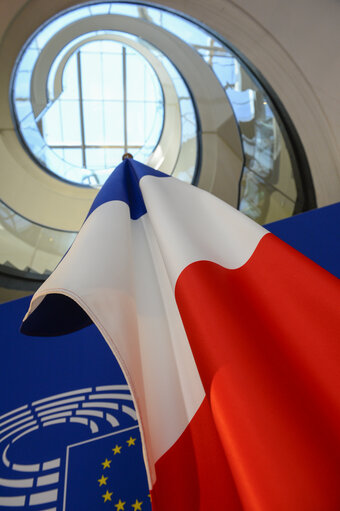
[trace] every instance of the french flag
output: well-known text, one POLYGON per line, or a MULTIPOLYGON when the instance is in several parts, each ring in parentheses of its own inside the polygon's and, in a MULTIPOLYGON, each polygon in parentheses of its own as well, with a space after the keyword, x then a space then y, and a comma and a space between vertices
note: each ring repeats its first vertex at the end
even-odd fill
POLYGON ((210 194, 128 158, 117 167, 97 196, 73 245, 52 274, 35 294, 22 326, 22 333, 33 335, 60 335, 79 329, 93 322, 99 329, 121 366, 134 398, 143 442, 145 463, 155 511, 340 511, 340 373, 339 284, 337 279, 239 212, 210 194))

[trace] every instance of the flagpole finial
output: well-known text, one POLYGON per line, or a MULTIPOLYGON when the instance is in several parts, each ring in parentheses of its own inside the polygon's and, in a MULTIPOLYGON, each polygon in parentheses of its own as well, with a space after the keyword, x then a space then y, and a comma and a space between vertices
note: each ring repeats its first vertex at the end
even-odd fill
POLYGON ((122 160, 129 159, 133 159, 133 155, 132 154, 127 152, 128 153, 124 153, 122 157, 122 160))

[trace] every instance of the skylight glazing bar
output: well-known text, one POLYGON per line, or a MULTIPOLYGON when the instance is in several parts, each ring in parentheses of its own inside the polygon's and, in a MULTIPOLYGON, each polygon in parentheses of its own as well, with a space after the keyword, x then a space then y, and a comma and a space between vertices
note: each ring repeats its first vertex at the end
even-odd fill
POLYGON ((123 120, 124 130, 124 150, 125 154, 128 151, 127 146, 128 146, 127 135, 127 74, 126 63, 127 65, 126 58, 126 48, 124 45, 122 48, 122 59, 123 81, 123 114, 124 122, 123 120))
POLYGON ((86 163, 85 140, 84 118, 83 103, 83 98, 81 68, 81 55, 79 50, 77 53, 77 69, 78 81, 79 103, 80 124, 81 132, 81 138, 82 160, 82 164, 86 169, 86 163))

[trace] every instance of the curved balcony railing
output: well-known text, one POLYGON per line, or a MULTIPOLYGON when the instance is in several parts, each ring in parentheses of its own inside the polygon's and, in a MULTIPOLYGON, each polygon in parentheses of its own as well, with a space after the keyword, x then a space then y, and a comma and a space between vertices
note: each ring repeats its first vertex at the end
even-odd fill
POLYGON ((0 272, 19 278, 40 281, 45 279, 52 272, 72 243, 77 233, 68 231, 54 229, 32 222, 14 211, 0 200, 0 272))

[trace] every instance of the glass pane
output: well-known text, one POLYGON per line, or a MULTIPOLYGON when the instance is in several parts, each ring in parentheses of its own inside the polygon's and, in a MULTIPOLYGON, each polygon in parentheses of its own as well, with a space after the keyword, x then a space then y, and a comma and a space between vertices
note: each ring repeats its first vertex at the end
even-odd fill
POLYGON ((69 164, 74 165, 80 167, 82 167, 82 151, 81 149, 71 148, 65 148, 64 151, 64 160, 68 162, 69 164))
POLYGON ((81 66, 82 88, 82 93, 83 99, 103 99, 102 80, 102 68, 100 56, 96 53, 86 53, 81 50, 81 66))
POLYGON ((122 157, 124 153, 124 149, 122 148, 108 148, 106 149, 105 150, 105 163, 106 161, 105 167, 107 168, 111 168, 112 170, 122 161, 122 157))
MULTIPOLYGON (((65 163, 63 171, 64 173, 64 178, 71 181, 75 183, 83 183, 84 177, 85 177, 90 174, 90 172, 83 168, 81 168, 83 169, 66 164, 65 163)), ((95 187, 96 183, 94 183, 95 187)))
POLYGON ((60 101, 61 124, 61 128, 63 140, 63 145, 77 145, 81 144, 80 116, 79 105, 79 101, 68 100, 66 101, 60 101))
POLYGON ((104 106, 104 132, 103 143, 106 145, 119 145, 124 146, 124 129, 123 106, 123 102, 105 101, 104 106))
POLYGON ((83 101, 84 116, 84 120, 85 140, 86 145, 102 145, 104 142, 104 102, 98 101, 83 101))
POLYGON ((141 8, 142 14, 145 14, 145 18, 152 20, 153 23, 160 25, 162 24, 163 12, 162 10, 149 7, 143 7, 141 8))
POLYGON ((180 105, 182 125, 182 144, 189 139, 196 136, 197 127, 196 118, 191 99, 184 99, 180 101, 180 105))
POLYGON ((89 168, 93 169, 100 168, 105 168, 105 150, 100 148, 96 149, 86 149, 86 167, 89 168))
POLYGON ((111 5, 110 14, 116 14, 125 15, 133 17, 138 17, 138 9, 136 5, 130 4, 117 3, 113 2, 111 5))
POLYGON ((149 66, 145 67, 144 84, 144 96, 146 101, 153 101, 157 100, 161 102, 162 100, 162 93, 161 86, 157 77, 155 73, 151 72, 151 68, 149 66))
MULTIPOLYGON (((114 41, 115 40, 102 40, 101 43, 101 50, 103 53, 107 53, 119 55, 121 56, 122 54, 122 43, 114 41)), ((126 37, 129 34, 123 33, 122 35, 126 37)), ((104 32, 104 36, 105 38, 105 34, 104 32)))
POLYGON ((52 170, 57 168, 61 177, 63 177, 64 157, 64 149, 51 149, 46 145, 39 154, 39 160, 52 170))
POLYGON ((154 148, 161 134, 163 123, 163 106, 158 104, 154 104, 154 112, 149 112, 149 108, 152 105, 147 105, 146 112, 145 124, 146 128, 146 137, 144 145, 151 152, 154 148))
POLYGON ((18 100, 15 105, 16 109, 16 113, 19 121, 23 120, 26 116, 32 112, 31 104, 29 100, 18 100))
POLYGON ((253 120, 255 116, 255 91, 250 89, 241 91, 231 89, 227 89, 226 93, 231 103, 236 117, 239 122, 249 122, 253 120))
POLYGON ((135 159, 142 163, 147 163, 148 160, 150 156, 150 151, 144 146, 141 148, 131 147, 127 146, 127 152, 131 153, 135 159))
POLYGON ((98 54, 102 53, 103 40, 95 40, 94 41, 88 42, 84 44, 81 48, 81 50, 82 54, 91 53, 98 54))
POLYGON ((27 71, 22 71, 17 73, 14 86, 14 95, 15 99, 29 99, 30 97, 30 85, 31 73, 27 71))
POLYGON ((90 10, 92 15, 95 15, 108 14, 111 6, 110 2, 105 4, 101 3, 102 4, 93 5, 89 7, 90 10))
POLYGON ((103 84, 103 97, 106 99, 119 100, 123 100, 123 83, 122 66, 122 62, 121 47, 118 54, 113 53, 111 54, 105 53, 102 55, 103 67, 103 72, 102 76, 103 84))
POLYGON ((166 29, 182 39, 188 43, 192 45, 199 45, 208 46, 210 42, 210 35, 198 27, 191 23, 178 16, 173 15, 169 13, 164 12, 162 18, 162 26, 166 29))
POLYGON ((295 206, 295 201, 290 200, 278 191, 274 191, 270 196, 270 202, 267 214, 263 223, 267 223, 277 221, 283 218, 289 217, 293 215, 295 206))
POLYGON ((176 69, 172 64, 169 59, 163 56, 159 56, 162 63, 171 77, 176 90, 178 96, 181 97, 188 97, 189 93, 184 81, 176 69))
POLYGON ((60 102, 56 101, 46 112, 42 119, 43 135, 45 140, 48 145, 63 145, 63 138, 61 122, 61 117, 60 102))
POLYGON ((265 183, 262 179, 247 168, 245 168, 242 179, 241 188, 241 200, 239 209, 244 213, 259 223, 263 224, 269 222, 277 220, 293 215, 295 202, 286 197, 270 185, 265 183))
POLYGON ((239 79, 238 69, 238 65, 237 61, 234 57, 229 54, 225 52, 224 54, 219 53, 214 55, 209 63, 212 67, 214 72, 219 80, 221 84, 224 88, 234 87, 239 79))
POLYGON ((128 139, 128 145, 143 145, 145 138, 145 104, 142 102, 129 102, 127 105, 127 117, 128 139))
POLYGON ((20 63, 20 68, 19 66, 20 71, 31 71, 40 53, 38 49, 36 49, 29 47, 25 52, 20 63))
POLYGON ((36 127, 29 123, 28 123, 27 127, 21 127, 21 131, 25 141, 26 141, 27 145, 31 148, 34 153, 38 153, 45 144, 45 143, 40 133, 37 129, 36 127))
POLYGON ((241 199, 239 209, 245 214, 254 220, 258 222, 265 219, 268 207, 270 193, 266 188, 260 179, 245 167, 243 173, 241 185, 241 199))
POLYGON ((286 145, 284 141, 282 140, 281 148, 280 152, 275 161, 274 165, 278 167, 278 177, 276 185, 276 188, 286 195, 288 197, 295 203, 297 199, 297 189, 294 172, 293 171, 290 155, 286 145))
POLYGON ((100 179, 98 175, 99 171, 93 172, 95 171, 90 171, 88 172, 82 176, 78 182, 84 185, 94 187, 102 186, 103 184, 100 179))
POLYGON ((145 83, 146 65, 146 61, 138 55, 134 54, 129 54, 126 59, 127 67, 127 100, 137 100, 141 101, 145 99, 145 83))

